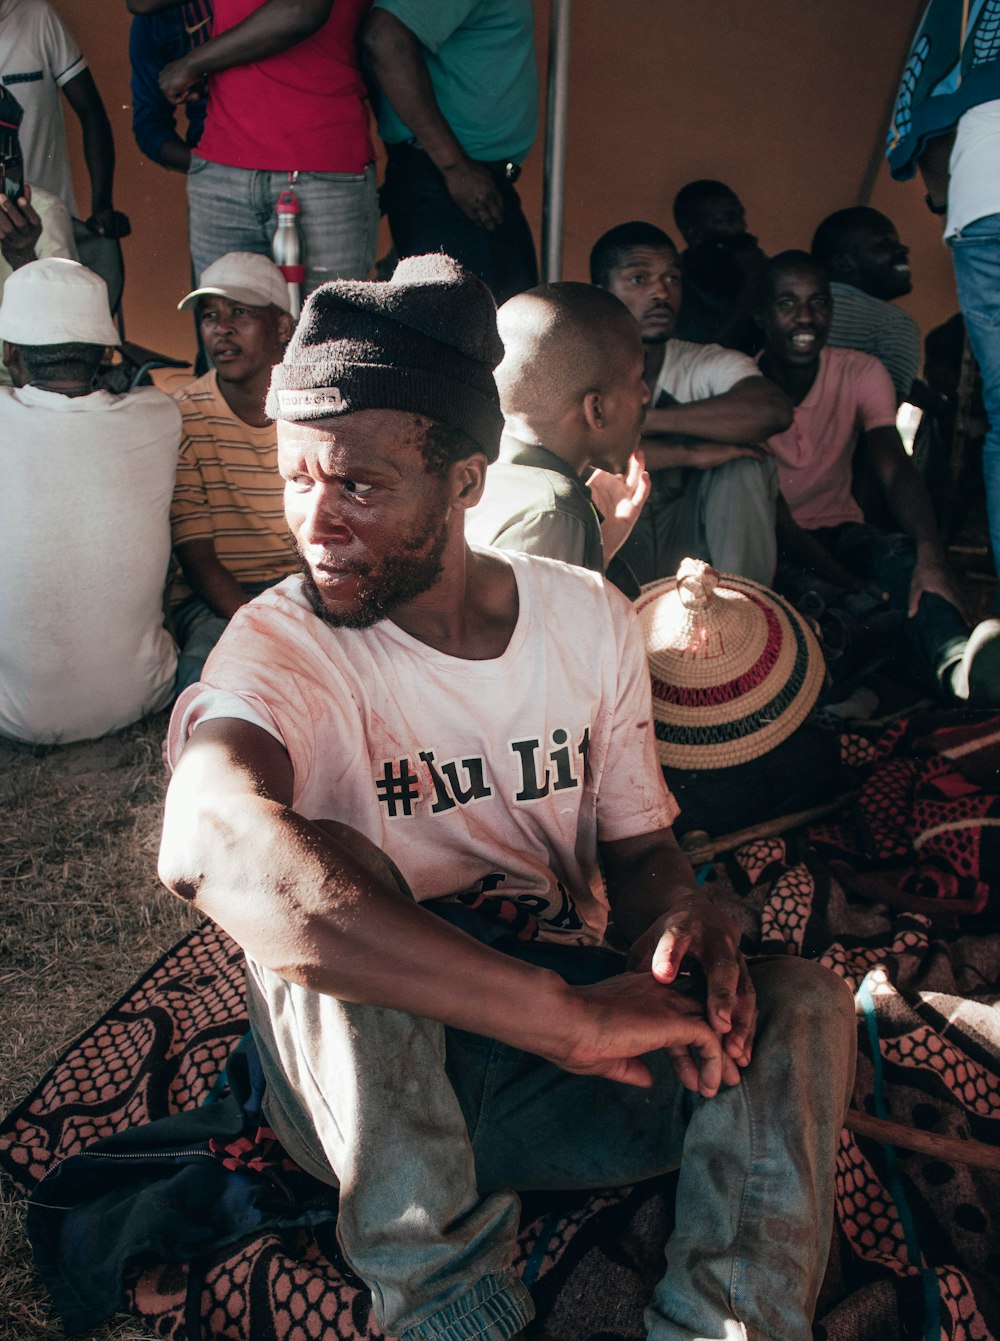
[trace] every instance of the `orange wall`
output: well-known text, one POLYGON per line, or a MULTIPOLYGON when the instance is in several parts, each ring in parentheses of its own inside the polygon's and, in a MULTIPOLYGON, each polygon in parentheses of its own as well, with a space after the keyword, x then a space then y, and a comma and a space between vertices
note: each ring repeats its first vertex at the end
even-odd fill
MULTIPOLYGON (((733 0, 703 0, 696 6, 651 0, 574 0, 572 29, 563 277, 585 278, 589 247, 603 229, 629 218, 647 218, 674 232, 670 206, 677 188, 697 176, 719 177, 732 185, 746 202, 750 226, 770 252, 808 244, 814 226, 828 212, 856 201, 876 144, 880 144, 890 98, 922 0, 795 0, 772 0, 751 7, 733 0)), ((129 20, 123 0, 52 0, 87 54, 112 121, 119 157, 116 204, 131 216, 134 234, 125 244, 127 275, 125 310, 129 338, 180 355, 189 355, 194 341, 187 317, 172 310, 189 285, 184 182, 141 157, 131 137, 127 40, 129 20)), ((938 222, 924 208, 919 183, 893 184, 882 169, 871 202, 894 218, 911 250, 917 292, 904 302, 926 331, 956 310, 953 282, 938 222)), ((521 188, 528 216, 540 238, 542 136, 526 163, 521 188)), ((549 17, 548 0, 536 0, 539 65, 545 74, 549 17)), ((87 199, 74 117, 67 115, 81 207, 87 199)))

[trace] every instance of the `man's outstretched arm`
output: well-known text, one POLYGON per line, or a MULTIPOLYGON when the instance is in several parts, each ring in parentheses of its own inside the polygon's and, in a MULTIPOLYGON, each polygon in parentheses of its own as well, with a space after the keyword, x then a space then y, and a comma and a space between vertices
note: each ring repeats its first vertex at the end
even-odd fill
POLYGON ((648 469, 658 469, 673 466, 715 467, 739 456, 761 455, 752 445, 761 443, 774 434, 785 430, 792 422, 793 408, 786 394, 766 377, 751 376, 743 379, 721 394, 682 404, 648 409, 643 429, 643 445, 648 469), (661 439, 666 435, 679 441, 665 443, 661 439), (700 460, 700 441, 706 444, 700 460))
POLYGON ((284 747, 260 727, 231 719, 201 724, 184 748, 168 790, 160 858, 160 877, 171 890, 214 919, 256 960, 291 982, 347 1000, 366 1002, 421 1015, 531 1051, 566 1069, 641 1085, 651 1082, 642 1054, 661 1048, 699 1059, 680 1079, 706 1096, 716 1093, 725 1062, 718 1037, 702 1017, 701 1008, 644 974, 630 974, 587 988, 569 988, 558 975, 519 962, 482 945, 420 907, 389 879, 380 877, 323 823, 311 823, 292 809, 293 769, 284 747))

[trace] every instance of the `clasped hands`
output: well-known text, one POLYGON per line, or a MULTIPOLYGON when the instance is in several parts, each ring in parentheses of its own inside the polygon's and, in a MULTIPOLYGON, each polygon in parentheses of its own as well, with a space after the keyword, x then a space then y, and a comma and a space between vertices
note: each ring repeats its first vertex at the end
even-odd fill
POLYGON ((751 1061, 756 1025, 756 995, 740 945, 737 925, 697 891, 680 894, 670 911, 660 917, 631 945, 627 972, 594 985, 573 989, 583 997, 591 1026, 577 1040, 571 1055, 558 1063, 571 1072, 596 1075, 648 1088, 653 1076, 642 1055, 661 1049, 669 1055, 674 1071, 684 1087, 707 1098, 738 1082, 741 1069, 751 1061))

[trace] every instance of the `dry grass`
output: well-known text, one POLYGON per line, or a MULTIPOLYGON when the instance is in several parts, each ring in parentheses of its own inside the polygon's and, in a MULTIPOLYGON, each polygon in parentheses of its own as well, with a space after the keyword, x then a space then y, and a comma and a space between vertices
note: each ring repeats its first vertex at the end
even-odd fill
MULTIPOLYGON (((0 925, 0 1113, 5 1113, 28 1092, 70 1042, 88 1027, 141 973, 195 921, 188 910, 160 887, 154 870, 165 778, 159 751, 167 717, 160 715, 107 740, 42 750, 0 743, 0 883, 4 912, 0 925)), ((0 1203, 0 1341, 50 1341, 65 1336, 35 1277, 24 1237, 22 1209, 6 1184, 0 1203)), ((91 1341, 138 1341, 151 1333, 128 1322, 96 1331, 91 1341)))

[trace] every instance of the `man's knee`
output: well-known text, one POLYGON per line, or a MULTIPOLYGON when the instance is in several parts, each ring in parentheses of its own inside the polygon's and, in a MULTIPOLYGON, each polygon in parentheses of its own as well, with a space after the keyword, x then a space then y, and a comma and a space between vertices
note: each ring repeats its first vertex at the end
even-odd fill
POLYGON ((853 1050, 856 1031, 856 1013, 852 992, 842 978, 825 966, 795 957, 781 957, 762 961, 752 966, 751 973, 757 993, 758 1015, 762 1021, 773 1019, 800 1032, 814 1029, 831 1047, 842 1041, 853 1050))

